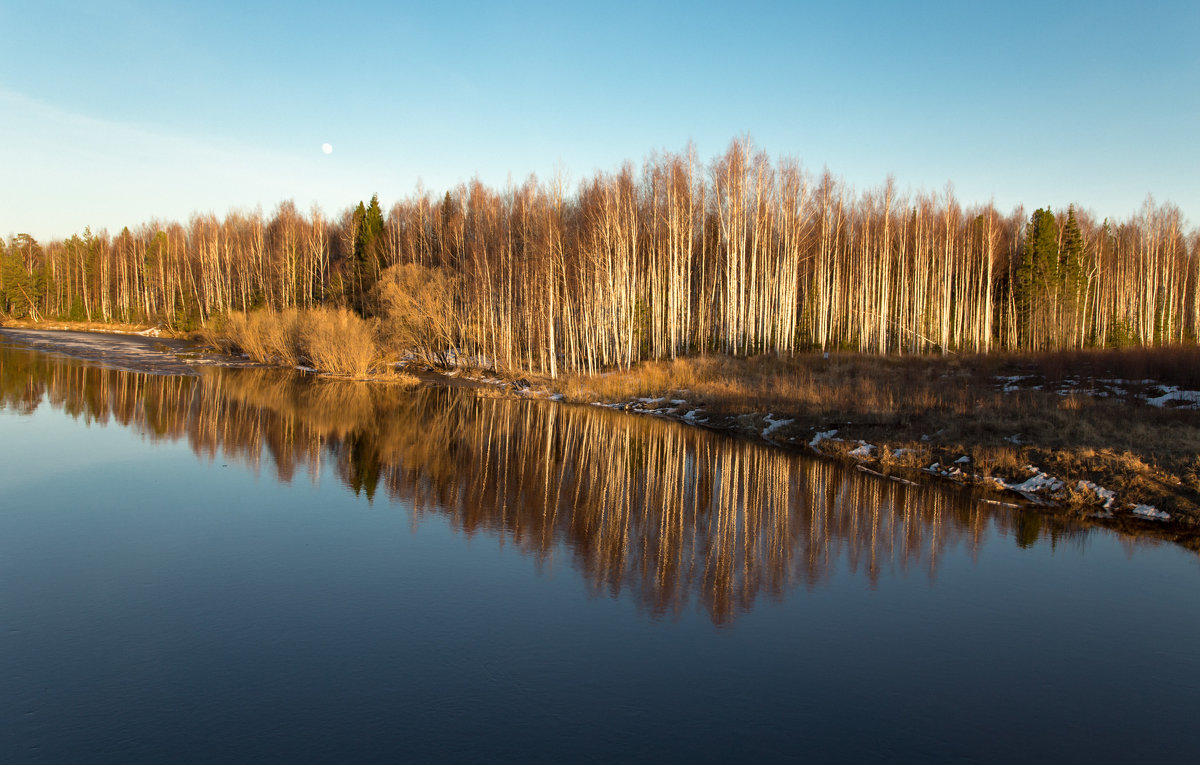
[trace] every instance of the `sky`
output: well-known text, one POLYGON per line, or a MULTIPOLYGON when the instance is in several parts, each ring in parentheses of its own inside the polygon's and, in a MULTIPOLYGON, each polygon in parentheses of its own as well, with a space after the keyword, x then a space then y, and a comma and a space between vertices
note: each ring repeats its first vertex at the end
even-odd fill
POLYGON ((1073 203, 1099 217, 1126 218, 1138 212, 1147 196, 1179 206, 1190 226, 1200 224, 1200 6, 1197 2, 700 2, 370 2, 75 2, 0 0, 0 236, 28 232, 40 241, 160 220, 186 221, 195 213, 276 208, 284 199, 334 215, 377 192, 385 208, 423 188, 437 195, 477 177, 491 187, 561 176, 570 186, 658 151, 683 151, 690 141, 706 164, 743 134, 774 158, 794 157, 813 173, 827 168, 858 190, 880 185, 890 172, 901 191, 943 191, 949 181, 962 204, 994 202, 1002 212, 1073 203))

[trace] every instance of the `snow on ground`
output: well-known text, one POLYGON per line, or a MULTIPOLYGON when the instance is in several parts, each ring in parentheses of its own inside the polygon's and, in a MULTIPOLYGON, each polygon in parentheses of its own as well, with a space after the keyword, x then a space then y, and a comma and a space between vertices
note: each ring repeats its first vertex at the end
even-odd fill
MULTIPOLYGON (((1167 386, 1150 379, 1128 380, 1117 378, 1091 380, 1087 387, 1081 387, 1084 383, 1077 377, 1067 377, 1054 392, 1061 396, 1078 395, 1100 398, 1130 396, 1132 386, 1150 389, 1131 395, 1152 406, 1185 409, 1200 409, 1200 391, 1181 390, 1176 386, 1167 386), (1150 395, 1150 390, 1156 391, 1158 395, 1150 395)), ((1002 392, 1008 393, 1020 390, 1040 390, 1044 386, 1035 384, 1036 377, 1032 375, 1011 375, 994 377, 1002 392)))
POLYGON ((697 408, 689 411, 682 415, 683 420, 694 423, 703 423, 708 421, 708 418, 699 419, 698 415, 703 411, 697 408))
POLYGON ((956 467, 944 467, 936 461, 923 471, 948 478, 957 479, 961 478, 965 475, 962 470, 956 467))
POLYGON ((1180 390, 1174 386, 1161 386, 1163 393, 1157 397, 1144 399, 1148 405, 1159 407, 1165 407, 1173 402, 1179 402, 1175 408, 1200 408, 1200 391, 1180 390))
POLYGON ((1015 391, 1021 388, 1020 383, 1033 377, 1030 375, 1013 375, 1011 376, 998 376, 995 378, 1001 385, 1002 391, 1006 393, 1015 391))
POLYGON ((1020 483, 1003 483, 1008 489, 1023 493, 1036 493, 1044 491, 1052 492, 1059 492, 1065 487, 1065 482, 1045 473, 1033 466, 1026 466, 1026 470, 1033 471, 1034 475, 1020 483))
POLYGON ((875 448, 875 446, 866 442, 860 441, 859 446, 849 452, 848 456, 856 458, 866 459, 870 458, 875 448))
POLYGON ((816 433, 809 443, 810 447, 817 449, 821 441, 831 439, 837 434, 838 430, 835 429, 816 433))
POLYGON ((764 419, 766 425, 761 434, 763 438, 769 438, 772 433, 782 427, 790 424, 795 421, 792 419, 774 419, 773 413, 768 413, 764 419))
POLYGON ((1078 491, 1090 491, 1104 501, 1103 506, 1105 510, 1111 510, 1116 498, 1115 492, 1100 486, 1090 481, 1079 481, 1076 487, 1078 491))
POLYGON ((1157 510, 1154 506, 1140 504, 1133 507, 1132 514, 1149 519, 1163 521, 1169 520, 1171 516, 1166 512, 1157 510))

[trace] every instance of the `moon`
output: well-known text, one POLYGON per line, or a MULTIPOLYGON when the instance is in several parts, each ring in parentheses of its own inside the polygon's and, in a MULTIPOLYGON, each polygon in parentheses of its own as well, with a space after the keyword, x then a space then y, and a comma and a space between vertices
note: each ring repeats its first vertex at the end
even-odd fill
POLYGON ((328 155, 333 152, 333 145, 327 142, 321 145, 321 149, 324 154, 328 155))

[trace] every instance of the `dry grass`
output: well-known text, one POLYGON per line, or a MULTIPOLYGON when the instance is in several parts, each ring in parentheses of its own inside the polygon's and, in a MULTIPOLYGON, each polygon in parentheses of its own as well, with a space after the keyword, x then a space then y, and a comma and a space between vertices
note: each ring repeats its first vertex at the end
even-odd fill
POLYGON ((884 357, 847 353, 748 358, 710 357, 644 363, 632 369, 591 377, 576 375, 538 382, 576 402, 622 402, 642 398, 685 399, 687 408, 702 408, 712 427, 755 434, 763 427, 761 418, 747 417, 748 412, 795 420, 772 436, 779 441, 805 445, 814 431, 836 429, 850 444, 825 443, 830 452, 847 451, 860 439, 879 446, 873 461, 883 468, 912 468, 969 457, 970 472, 1013 479, 1027 477, 1030 463, 1070 481, 1089 480, 1118 491, 1123 501, 1145 502, 1178 514, 1200 516, 1200 411, 1154 408, 1133 395, 1154 386, 1128 383, 1128 396, 1098 397, 1085 392, 1096 380, 1154 381, 1191 390, 1200 390, 1200 348, 1188 347, 1054 353, 884 357), (1025 376, 1020 390, 1004 392, 999 377, 1025 376))
POLYGON ((262 311, 247 313, 234 312, 226 316, 217 331, 243 352, 260 363, 294 365, 300 364, 302 354, 300 312, 294 308, 280 312, 262 311))
POLYGON ((259 311, 246 314, 234 312, 225 317, 208 338, 220 346, 231 345, 260 363, 289 365, 306 364, 320 371, 357 377, 365 376, 379 360, 373 325, 346 309, 317 308, 309 310, 259 311))
POLYGON ((305 355, 311 366, 319 370, 354 376, 365 376, 377 360, 378 354, 373 326, 349 310, 320 308, 308 311, 302 325, 301 342, 305 355))

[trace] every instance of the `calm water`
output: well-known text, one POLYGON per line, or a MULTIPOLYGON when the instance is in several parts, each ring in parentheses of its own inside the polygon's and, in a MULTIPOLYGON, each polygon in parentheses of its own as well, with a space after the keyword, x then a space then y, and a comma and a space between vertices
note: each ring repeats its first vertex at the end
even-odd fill
POLYGON ((1200 712, 1200 558, 1183 548, 986 505, 943 487, 911 487, 657 420, 583 407, 477 398, 450 390, 407 391, 307 379, 273 370, 213 370, 191 378, 108 370, 0 345, 0 759, 4 761, 453 760, 580 761, 774 759, 1196 761, 1192 733, 1200 712))

